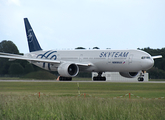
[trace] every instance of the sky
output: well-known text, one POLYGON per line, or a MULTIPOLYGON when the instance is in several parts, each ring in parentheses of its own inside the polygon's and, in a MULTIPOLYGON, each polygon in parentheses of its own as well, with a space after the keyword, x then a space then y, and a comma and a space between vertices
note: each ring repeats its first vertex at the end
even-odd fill
POLYGON ((155 49, 160 49, 165 47, 165 0, 0 0, 0 41, 5 40, 10 40, 14 42, 18 48, 21 53, 29 53, 23 18, 28 18, 29 21, 43 50, 48 50, 52 49, 59 50, 66 50, 73 49, 77 47, 83 47, 89 49, 97 46, 101 49, 111 48, 112 49, 131 49, 144 48, 149 47, 155 49))

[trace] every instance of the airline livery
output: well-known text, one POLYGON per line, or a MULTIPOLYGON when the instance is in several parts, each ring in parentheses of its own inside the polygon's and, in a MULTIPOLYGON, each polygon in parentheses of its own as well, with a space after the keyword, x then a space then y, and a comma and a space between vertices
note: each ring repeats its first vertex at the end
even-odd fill
POLYGON ((39 43, 29 22, 27 18, 24 18, 25 27, 29 49, 30 53, 25 54, 21 56, 22 55, 18 55, 6 53, 1 53, 0 57, 3 58, 15 59, 26 60, 35 65, 44 69, 51 71, 57 71, 61 75, 60 76, 59 80, 63 81, 64 80, 72 80, 72 77, 74 77, 81 71, 97 72, 99 76, 93 77, 93 80, 97 80, 104 81, 107 79, 101 74, 104 72, 119 72, 121 76, 129 78, 132 78, 136 76, 139 72, 141 73, 139 79, 138 77, 139 82, 144 80, 143 75, 144 71, 148 70, 149 69, 154 65, 154 59, 163 57, 160 55, 156 56, 152 56, 149 54, 143 51, 139 50, 51 50, 45 51, 41 48, 39 43))

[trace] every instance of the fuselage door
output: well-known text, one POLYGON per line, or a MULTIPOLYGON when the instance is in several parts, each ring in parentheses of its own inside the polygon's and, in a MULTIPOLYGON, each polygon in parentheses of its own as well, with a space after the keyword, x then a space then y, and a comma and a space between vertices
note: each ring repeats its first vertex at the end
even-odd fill
POLYGON ((83 60, 83 54, 80 54, 79 58, 79 62, 82 62, 83 60))
POLYGON ((57 59, 60 60, 61 60, 60 54, 57 54, 57 59))
POLYGON ((108 64, 112 63, 111 62, 111 58, 109 56, 108 58, 108 64))
POLYGON ((128 59, 130 65, 131 62, 132 64, 133 55, 132 53, 129 57, 129 61, 128 59))

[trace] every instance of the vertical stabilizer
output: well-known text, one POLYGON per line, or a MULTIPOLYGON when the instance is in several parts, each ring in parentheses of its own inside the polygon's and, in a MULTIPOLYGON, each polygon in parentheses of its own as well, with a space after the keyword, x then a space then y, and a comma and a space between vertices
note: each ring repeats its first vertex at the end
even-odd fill
POLYGON ((27 18, 24 18, 25 29, 26 31, 27 39, 29 47, 29 50, 30 52, 42 50, 35 35, 33 30, 27 18))

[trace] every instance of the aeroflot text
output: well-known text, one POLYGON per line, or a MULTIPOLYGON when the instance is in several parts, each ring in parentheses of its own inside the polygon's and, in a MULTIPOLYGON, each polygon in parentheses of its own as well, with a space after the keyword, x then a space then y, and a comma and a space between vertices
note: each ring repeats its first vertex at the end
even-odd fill
POLYGON ((124 58, 128 56, 129 52, 101 52, 99 56, 100 57, 116 57, 114 58, 120 57, 124 58))

